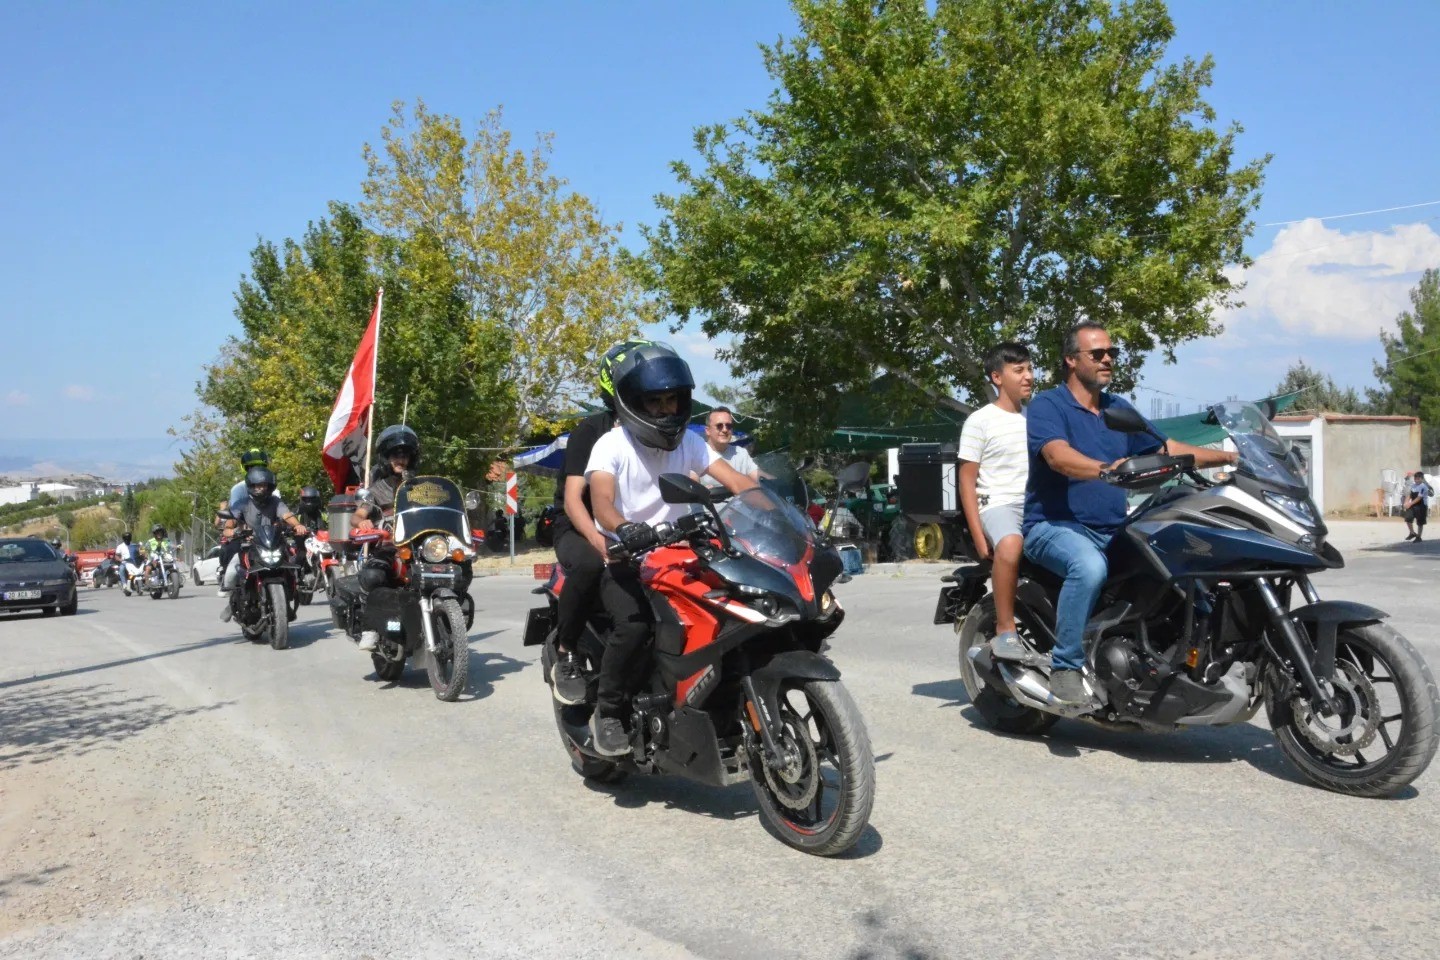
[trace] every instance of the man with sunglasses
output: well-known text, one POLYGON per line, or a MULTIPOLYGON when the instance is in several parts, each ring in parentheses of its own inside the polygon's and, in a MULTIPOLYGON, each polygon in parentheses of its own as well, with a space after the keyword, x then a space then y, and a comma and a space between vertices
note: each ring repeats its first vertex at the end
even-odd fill
POLYGON ((1057 609, 1056 642, 1052 653, 1051 692, 1061 703, 1084 704, 1092 699, 1082 681, 1084 629, 1108 574, 1106 547, 1127 516, 1126 491, 1103 480, 1121 460, 1162 450, 1171 455, 1194 455, 1197 468, 1236 463, 1236 454, 1198 447, 1168 439, 1162 442, 1147 434, 1124 434, 1106 427, 1102 412, 1113 407, 1131 407, 1124 399, 1106 393, 1119 352, 1101 323, 1085 320, 1069 329, 1063 346, 1063 384, 1036 396, 1028 408, 1027 437, 1030 464, 1024 514, 1024 554, 1029 560, 1064 578, 1057 609))
MULTIPOLYGON (((712 409, 707 415, 705 430, 705 438, 713 459, 723 459, 737 472, 754 480, 759 480, 760 470, 746 450, 733 442, 735 425, 732 411, 723 405, 712 409)), ((722 488, 722 484, 708 473, 699 478, 705 486, 714 489, 722 488)))

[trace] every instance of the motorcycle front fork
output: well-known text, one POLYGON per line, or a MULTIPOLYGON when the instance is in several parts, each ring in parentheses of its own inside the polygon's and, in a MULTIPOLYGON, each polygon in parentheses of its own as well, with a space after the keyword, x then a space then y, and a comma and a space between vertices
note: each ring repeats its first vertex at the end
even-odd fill
MULTIPOLYGON (((1283 653, 1287 654, 1300 684, 1308 695, 1313 706, 1333 712, 1340 708, 1330 680, 1334 669, 1334 650, 1320 650, 1311 655, 1309 642, 1280 600, 1272 584, 1264 579, 1258 579, 1256 585, 1276 633, 1284 642, 1283 653)), ((1295 584, 1309 603, 1319 602, 1319 595, 1307 576, 1300 575, 1295 578, 1295 584)))

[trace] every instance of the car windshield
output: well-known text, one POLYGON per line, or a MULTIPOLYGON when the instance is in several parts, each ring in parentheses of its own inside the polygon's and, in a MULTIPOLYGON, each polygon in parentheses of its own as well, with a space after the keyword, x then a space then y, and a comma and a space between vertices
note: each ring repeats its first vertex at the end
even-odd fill
POLYGON ((793 506, 762 485, 748 490, 731 498, 719 509, 719 515, 734 541, 756 557, 774 566, 784 568, 802 560, 813 542, 813 525, 793 506))
POLYGON ((1233 401, 1213 405, 1211 409, 1218 424, 1227 431, 1238 452, 1240 470, 1260 480, 1296 487, 1305 487, 1307 468, 1304 460, 1285 438, 1281 437, 1263 411, 1253 403, 1233 401))
POLYGON ((0 543, 0 563, 14 563, 52 561, 58 559, 56 552, 46 543, 35 540, 8 540, 0 543))

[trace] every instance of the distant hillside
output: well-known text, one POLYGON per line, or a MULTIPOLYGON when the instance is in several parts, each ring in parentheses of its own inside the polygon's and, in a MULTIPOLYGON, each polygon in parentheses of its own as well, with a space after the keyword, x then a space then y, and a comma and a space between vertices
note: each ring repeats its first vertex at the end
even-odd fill
POLYGON ((107 438, 60 440, 47 438, 0 440, 0 473, 14 480, 75 475, 90 475, 118 482, 130 482, 171 475, 173 466, 181 451, 180 441, 169 437, 139 439, 119 439, 107 438))

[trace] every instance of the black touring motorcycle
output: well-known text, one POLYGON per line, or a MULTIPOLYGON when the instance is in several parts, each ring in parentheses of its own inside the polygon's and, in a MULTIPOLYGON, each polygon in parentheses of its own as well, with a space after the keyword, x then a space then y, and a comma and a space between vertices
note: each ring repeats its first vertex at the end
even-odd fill
MULTIPOLYGON (((963 565, 944 581, 934 622, 957 624, 961 678, 975 708, 989 725, 1008 732, 1040 734, 1062 716, 1158 731, 1249 721, 1263 704, 1280 747, 1307 779, 1330 790, 1365 797, 1391 796, 1423 773, 1437 750, 1437 687, 1429 669, 1410 642, 1384 622, 1389 614, 1360 602, 1321 600, 1309 576, 1345 564, 1307 492, 1304 462, 1269 422, 1275 408, 1231 401, 1212 407, 1206 421, 1226 429, 1240 456, 1232 478, 1216 484, 1193 470, 1193 458, 1156 454, 1128 459, 1106 478, 1126 489, 1158 489, 1129 516, 1108 547, 1109 577, 1084 632, 1084 682, 1094 701, 1087 705, 1062 705, 1049 693, 1048 678, 1060 579, 1033 564, 1022 564, 1016 607, 1017 632, 1029 651, 1023 662, 994 657, 989 644, 995 626, 994 598, 986 593, 990 564, 963 565)), ((1147 423, 1131 410, 1106 410, 1106 426, 1124 433, 1150 432, 1147 423)))
MULTIPOLYGON (((717 786, 750 782, 757 797, 765 827, 785 844, 815 855, 836 855, 854 844, 868 822, 874 791, 873 757, 864 723, 835 666, 819 652, 844 615, 829 589, 841 571, 839 555, 804 516, 763 486, 745 491, 717 510, 706 488, 688 477, 665 473, 659 482, 666 503, 704 505, 704 510, 656 527, 656 547, 632 557, 612 547, 612 561, 636 564, 656 621, 653 651, 629 719, 632 753, 621 759, 596 754, 588 724, 595 703, 595 674, 608 624, 601 613, 589 622, 578 647, 590 682, 587 702, 566 707, 552 701, 562 744, 578 774, 599 782, 616 782, 631 772, 674 774, 717 786)), ((548 595, 549 605, 531 610, 523 643, 545 647, 541 659, 546 683, 556 656, 554 623, 565 570, 556 563, 549 583, 534 592, 548 595)))
POLYGON ((364 630, 375 630, 380 636, 378 648, 371 654, 377 677, 384 682, 398 681, 409 658, 423 659, 436 698, 453 702, 465 691, 468 681, 468 630, 474 607, 467 591, 473 552, 469 547, 471 535, 461 490, 451 480, 433 475, 410 478, 397 489, 392 531, 353 533, 350 543, 371 544, 372 558, 367 564, 387 563, 390 567, 388 584, 362 591, 356 575, 340 578, 330 600, 333 623, 357 641, 364 630), (394 547, 374 548, 386 540, 394 547))
POLYGON ((248 536, 244 547, 233 562, 241 564, 239 585, 230 594, 231 613, 245 637, 256 642, 267 640, 274 650, 286 649, 289 644, 289 623, 295 619, 297 610, 297 578, 299 569, 291 542, 281 524, 262 516, 257 527, 248 536))

